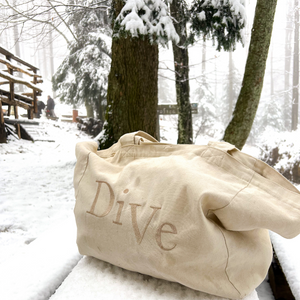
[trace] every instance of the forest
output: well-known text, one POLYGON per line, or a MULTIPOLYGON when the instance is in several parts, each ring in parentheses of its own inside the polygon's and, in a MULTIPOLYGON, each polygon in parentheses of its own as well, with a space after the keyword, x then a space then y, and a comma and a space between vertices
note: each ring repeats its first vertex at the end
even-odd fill
POLYGON ((298 121, 299 48, 298 1, 201 0, 164 2, 160 0, 148 1, 123 1, 70 0, 65 3, 58 1, 37 1, 0 0, 0 45, 39 66, 45 80, 44 89, 58 101, 76 108, 84 106, 88 116, 104 121, 104 130, 100 140, 101 147, 110 147, 122 134, 140 129, 156 136, 157 108, 158 103, 178 103, 178 116, 160 116, 177 123, 178 134, 177 143, 194 143, 199 135, 222 139, 236 145, 240 150, 246 142, 252 144, 270 128, 276 132, 297 130, 298 121), (198 114, 191 114, 191 103, 198 103, 198 114))

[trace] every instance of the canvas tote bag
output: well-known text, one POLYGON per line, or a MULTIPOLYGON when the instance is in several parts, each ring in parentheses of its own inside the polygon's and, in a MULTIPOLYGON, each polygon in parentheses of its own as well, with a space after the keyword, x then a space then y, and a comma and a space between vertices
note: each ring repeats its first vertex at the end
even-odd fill
POLYGON ((244 297, 259 285, 266 276, 272 257, 272 249, 267 228, 287 238, 292 238, 300 233, 300 195, 298 190, 276 171, 261 161, 239 151, 233 145, 223 142, 211 142, 207 146, 189 145, 175 145, 159 143, 146 133, 140 131, 122 136, 118 142, 108 149, 97 151, 97 143, 91 141, 78 143, 76 147, 77 162, 74 175, 74 183, 76 199, 75 214, 78 229, 77 244, 81 254, 92 256, 129 270, 180 283, 191 288, 224 297, 235 299, 244 297))

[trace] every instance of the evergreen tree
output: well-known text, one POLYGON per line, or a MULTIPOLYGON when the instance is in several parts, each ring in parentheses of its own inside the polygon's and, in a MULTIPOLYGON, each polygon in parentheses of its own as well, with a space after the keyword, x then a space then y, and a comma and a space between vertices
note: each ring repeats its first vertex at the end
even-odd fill
POLYGON ((194 0, 192 4, 191 13, 191 29, 190 42, 194 41, 196 37, 202 35, 207 38, 211 37, 214 43, 217 42, 217 49, 219 52, 222 48, 226 51, 235 50, 235 43, 244 40, 243 31, 246 22, 245 1, 243 0, 194 0))
POLYGON ((158 100, 158 47, 157 43, 165 43, 169 40, 173 39, 178 40, 171 18, 168 15, 168 9, 164 1, 158 0, 143 0, 139 1, 129 0, 125 3, 121 0, 113 0, 112 5, 112 18, 114 31, 112 45, 112 59, 111 68, 108 80, 108 85, 106 121, 103 134, 100 138, 99 142, 101 148, 107 148, 117 141, 123 134, 134 131, 141 130, 145 131, 156 137, 157 106, 158 100))
POLYGON ((202 74, 201 78, 199 80, 199 85, 196 89, 194 93, 194 101, 198 103, 198 114, 194 115, 194 132, 195 130, 194 138, 196 141, 197 136, 201 134, 202 135, 207 135, 213 137, 216 131, 219 128, 217 119, 216 107, 216 103, 214 95, 211 91, 211 87, 206 80, 206 75, 202 74))
MULTIPOLYGON (((103 107, 106 101, 107 85, 108 74, 111 60, 109 47, 111 42, 111 33, 105 16, 106 12, 75 7, 71 6, 74 2, 70 0, 68 8, 70 16, 69 25, 73 26, 76 37, 76 39, 69 44, 69 53, 60 66, 52 79, 54 90, 58 91, 61 102, 71 104, 75 107, 85 104, 88 117, 94 117, 94 110, 97 114, 97 117, 103 120, 103 107)), ((91 1, 87 0, 81 0, 82 6, 86 6, 91 1)))

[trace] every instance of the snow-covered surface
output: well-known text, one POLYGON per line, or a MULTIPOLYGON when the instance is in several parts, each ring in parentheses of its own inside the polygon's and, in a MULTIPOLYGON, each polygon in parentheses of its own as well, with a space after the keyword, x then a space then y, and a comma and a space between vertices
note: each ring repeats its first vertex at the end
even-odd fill
POLYGON ((74 218, 68 218, 68 219, 56 225, 34 241, 26 248, 10 259, 6 260, 0 264, 0 280, 1 284, 0 295, 0 299, 15 300, 41 300, 48 299, 54 293, 57 288, 81 258, 76 245, 76 228, 74 218))
POLYGON ((300 260, 299 256, 300 250, 300 235, 295 238, 291 239, 286 239, 273 232, 270 232, 271 240, 280 263, 290 287, 293 294, 296 300, 300 300, 300 260))
MULTIPOLYGON (((126 299, 165 300, 169 299, 176 300, 188 299, 215 300, 220 300, 225 299, 190 289, 177 283, 173 283, 128 271, 96 259, 91 257, 84 257, 73 270, 56 292, 50 299, 53 300, 79 300, 86 299, 93 300, 100 299, 113 299, 128 300, 126 299)), ((256 290, 249 295, 242 299, 245 300, 258 300, 256 290)))
POLYGON ((75 202, 73 188, 73 170, 76 162, 75 153, 75 145, 77 142, 88 138, 77 130, 75 124, 70 124, 39 119, 40 125, 45 128, 51 140, 56 140, 52 143, 44 142, 34 142, 10 138, 9 144, 0 144, 0 237, 0 253, 1 261, 4 261, 14 254, 22 248, 26 248, 31 242, 52 226, 69 217, 73 217, 73 210, 75 202))

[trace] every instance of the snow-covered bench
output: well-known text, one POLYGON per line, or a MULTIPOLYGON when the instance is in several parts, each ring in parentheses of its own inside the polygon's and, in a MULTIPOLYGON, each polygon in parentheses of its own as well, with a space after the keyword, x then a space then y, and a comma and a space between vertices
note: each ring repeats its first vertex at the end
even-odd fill
MULTIPOLYGON (((182 299, 221 300, 222 298, 189 289, 177 283, 173 283, 128 271, 90 257, 81 257, 78 252, 76 244, 76 228, 74 219, 70 218, 31 243, 26 250, 0 265, 0 299, 17 300, 42 300, 46 299, 57 300, 65 300, 70 299, 74 300, 119 299, 148 299, 162 300, 168 299, 177 300, 182 299)), ((258 294, 254 291, 243 300, 258 300, 258 294)))
POLYGON ((70 218, 61 224, 56 225, 40 237, 35 240, 19 253, 16 254, 6 261, 0 263, 0 299, 11 300, 41 300, 48 299, 54 292, 82 257, 78 252, 76 244, 76 228, 74 218, 70 218))
POLYGON ((300 234, 296 238, 290 239, 286 239, 271 231, 270 233, 271 240, 276 254, 280 263, 280 265, 284 273, 286 279, 293 295, 296 300, 300 300, 300 256, 299 258, 300 250, 300 234))

